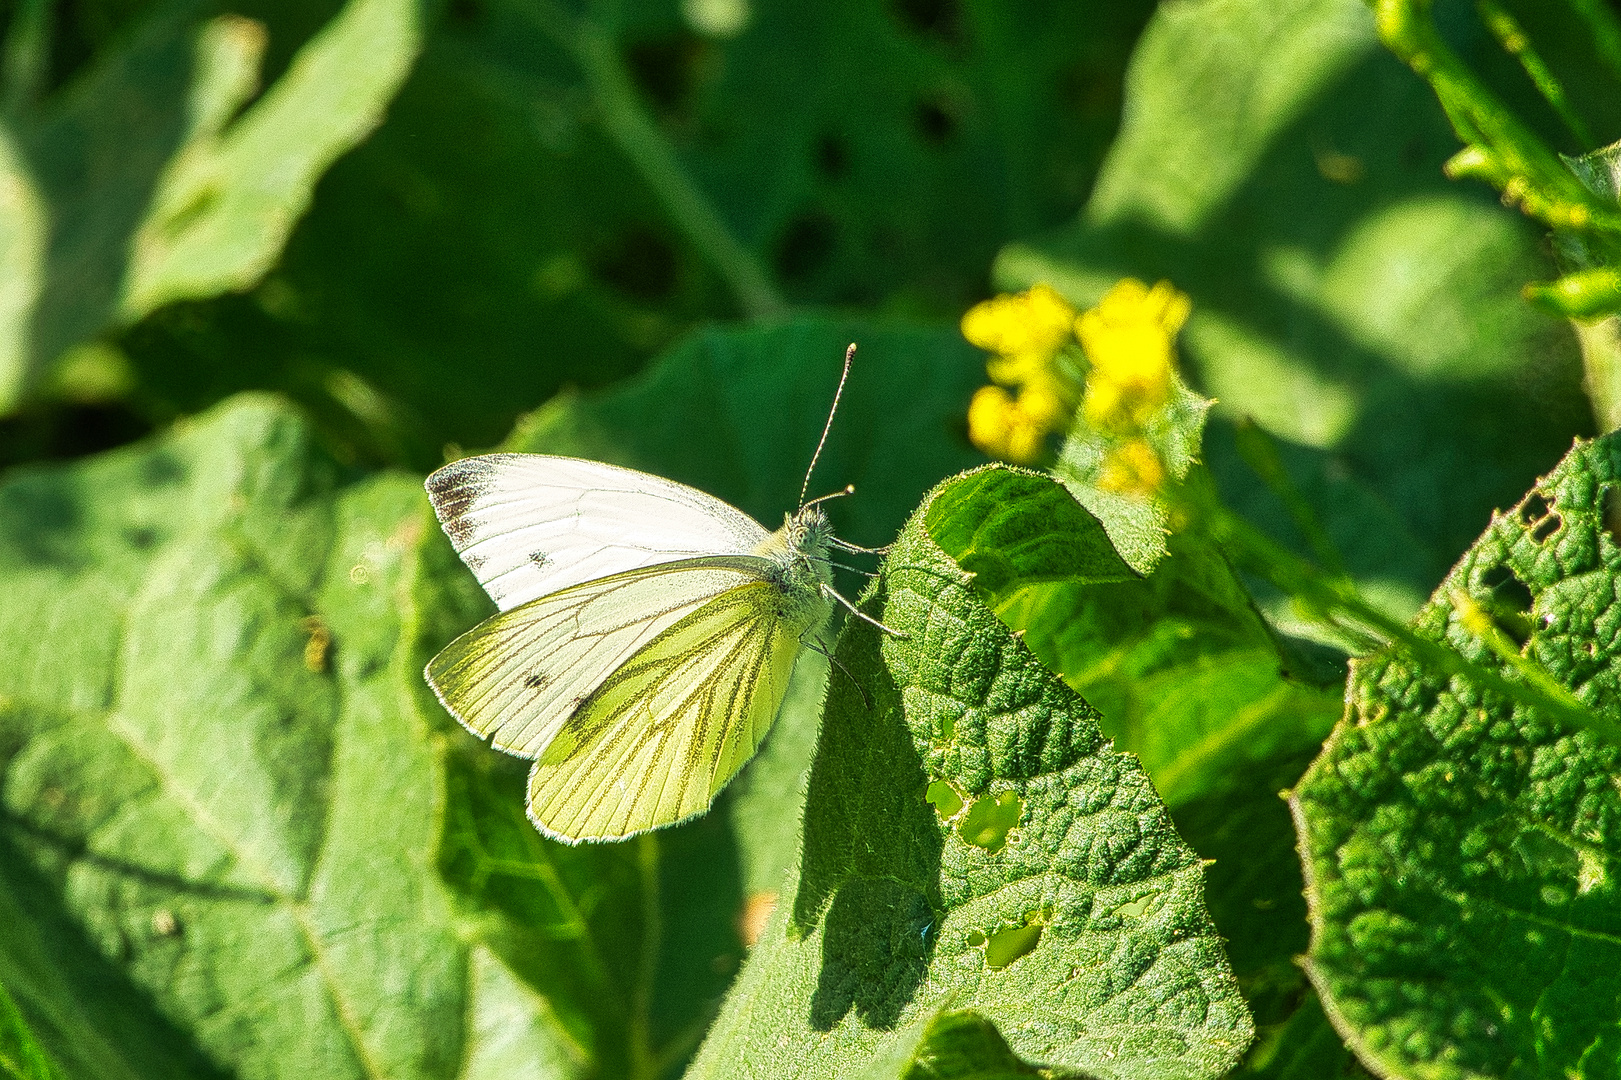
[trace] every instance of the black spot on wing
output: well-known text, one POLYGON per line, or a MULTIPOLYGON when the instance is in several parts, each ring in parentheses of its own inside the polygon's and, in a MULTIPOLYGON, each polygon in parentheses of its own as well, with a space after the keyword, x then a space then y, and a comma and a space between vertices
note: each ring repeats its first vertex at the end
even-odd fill
POLYGON ((543 689, 550 684, 552 680, 551 676, 543 672, 536 671, 527 675, 524 681, 525 687, 531 690, 539 690, 543 689))
POLYGON ((529 561, 537 568, 545 568, 551 561, 550 557, 544 552, 540 551, 532 551, 529 556, 529 561))

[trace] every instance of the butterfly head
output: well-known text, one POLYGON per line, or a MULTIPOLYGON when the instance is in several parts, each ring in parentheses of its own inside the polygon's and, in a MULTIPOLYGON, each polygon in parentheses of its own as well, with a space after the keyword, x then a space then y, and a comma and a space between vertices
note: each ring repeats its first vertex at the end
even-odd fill
POLYGON ((785 517, 784 525, 764 541, 754 552, 776 563, 778 581, 789 594, 819 593, 824 585, 831 584, 832 578, 828 555, 832 537, 832 527, 827 515, 819 506, 808 505, 785 517))

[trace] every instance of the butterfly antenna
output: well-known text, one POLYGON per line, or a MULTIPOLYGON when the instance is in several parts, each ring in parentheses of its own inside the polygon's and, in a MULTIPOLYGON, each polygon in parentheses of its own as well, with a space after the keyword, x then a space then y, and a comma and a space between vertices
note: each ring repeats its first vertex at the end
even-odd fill
POLYGON ((846 351, 841 375, 824 429, 804 480, 799 498, 802 507, 803 506, 810 479, 829 434, 848 376, 857 345, 851 342, 846 351))

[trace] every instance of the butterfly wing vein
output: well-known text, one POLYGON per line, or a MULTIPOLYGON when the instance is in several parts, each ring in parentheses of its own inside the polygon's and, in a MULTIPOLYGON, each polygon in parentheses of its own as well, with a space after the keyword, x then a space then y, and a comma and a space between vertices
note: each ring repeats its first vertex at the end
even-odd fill
POLYGON ((727 591, 750 584, 762 584, 769 565, 761 558, 736 556, 690 560, 630 571, 554 593, 507 612, 499 613, 452 642, 427 665, 426 678, 448 710, 466 727, 504 751, 527 757, 538 757, 568 720, 613 671, 675 624, 727 591))
POLYGON ((799 647, 800 627, 780 617, 774 584, 763 581, 735 587, 694 611, 617 669, 566 724, 534 766, 529 785, 531 819, 548 834, 570 839, 620 837, 685 819, 706 810, 718 792, 754 753, 780 708, 799 647))

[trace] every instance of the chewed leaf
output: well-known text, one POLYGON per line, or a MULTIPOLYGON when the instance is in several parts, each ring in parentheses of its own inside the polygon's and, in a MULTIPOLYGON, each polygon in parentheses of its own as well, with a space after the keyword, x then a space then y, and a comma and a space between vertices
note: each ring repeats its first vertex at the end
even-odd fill
POLYGON ((1038 661, 977 597, 967 572, 931 538, 929 520, 938 505, 986 517, 986 507, 964 504, 996 493, 986 474, 1029 475, 989 469, 949 480, 931 493, 903 531, 865 604, 895 635, 852 619, 840 640, 824 726, 808 794, 799 878, 792 905, 765 931, 690 1076, 823 1075, 849 1070, 941 1008, 973 1010, 1000 1031, 1018 1058, 1102 1077, 1210 1077, 1229 1069, 1251 1037, 1251 1022, 1202 899, 1203 873, 1135 759, 1115 752, 1097 728, 1095 712, 1038 661), (965 831, 974 804, 983 812, 965 831))
MULTIPOLYGON (((1337 1028, 1370 1068, 1382 1075, 1457 1078, 1512 1076, 1596 1077, 1613 1075, 1621 1013, 1613 987, 1621 962, 1621 897, 1615 875, 1621 855, 1621 751, 1494 692, 1423 669, 1400 650, 1387 650, 1353 665, 1350 714, 1297 788, 1293 802, 1308 877, 1313 936, 1308 969, 1337 1028)), ((1621 653, 1617 652, 1621 559, 1616 530, 1621 477, 1621 439, 1611 436, 1578 446, 1507 515, 1499 515, 1441 585, 1414 623, 1416 631, 1511 679, 1547 678, 1593 711, 1613 716, 1621 705, 1621 653)))

